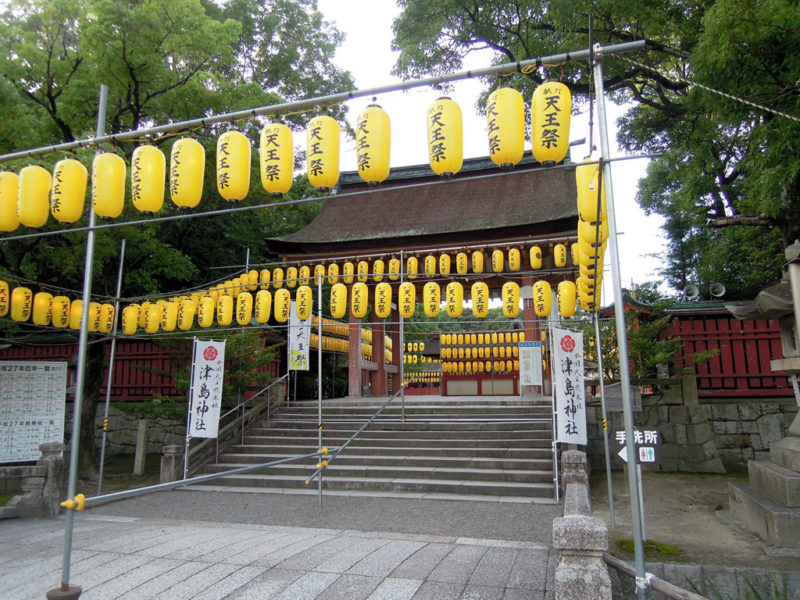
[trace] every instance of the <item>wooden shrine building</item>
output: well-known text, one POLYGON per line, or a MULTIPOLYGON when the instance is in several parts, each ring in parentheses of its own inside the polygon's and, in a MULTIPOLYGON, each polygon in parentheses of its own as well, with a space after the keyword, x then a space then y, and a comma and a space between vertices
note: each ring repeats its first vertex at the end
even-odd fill
MULTIPOLYGON (((502 284, 512 279, 521 285, 522 315, 527 340, 539 339, 538 321, 531 302, 533 281, 547 279, 555 289, 559 281, 576 278, 577 268, 570 259, 565 267, 556 268, 552 252, 556 244, 569 245, 576 241, 578 216, 575 165, 569 162, 545 168, 528 153, 512 170, 501 170, 487 158, 465 160, 462 169, 452 178, 444 179, 434 175, 428 164, 392 169, 388 179, 379 185, 367 185, 355 172, 343 173, 335 190, 325 199, 317 217, 303 229, 291 234, 267 240, 270 250, 281 256, 286 267, 318 264, 400 259, 404 271, 407 257, 416 256, 421 266, 425 256, 466 252, 483 251, 486 264, 482 273, 457 274, 454 267, 449 274, 425 275, 422 269, 414 281, 418 286, 417 298, 421 299, 420 287, 433 278, 443 286, 457 279, 465 285, 464 299, 469 299, 469 285, 478 279, 488 284, 491 297, 499 297, 502 284), (500 249, 505 253, 513 247, 520 251, 521 263, 517 271, 510 270, 507 260, 501 273, 493 271, 490 257, 493 250, 500 249), (533 271, 529 259, 529 248, 539 246, 542 254, 542 267, 533 271)), ((385 364, 384 344, 374 343, 372 360, 365 360, 359 351, 361 344, 359 327, 349 327, 349 394, 357 397, 369 386, 371 395, 386 395, 393 387, 391 378, 401 372, 403 362, 398 313, 395 302, 400 281, 410 279, 404 272, 400 280, 392 281, 393 312, 386 326, 383 319, 372 317, 373 339, 382 340, 384 335, 391 335, 393 351, 391 364, 385 364)), ((375 284, 371 275, 368 282, 371 291, 375 284)), ((413 320, 427 318, 416 313, 413 320)), ((351 324, 359 321, 350 316, 351 324)))

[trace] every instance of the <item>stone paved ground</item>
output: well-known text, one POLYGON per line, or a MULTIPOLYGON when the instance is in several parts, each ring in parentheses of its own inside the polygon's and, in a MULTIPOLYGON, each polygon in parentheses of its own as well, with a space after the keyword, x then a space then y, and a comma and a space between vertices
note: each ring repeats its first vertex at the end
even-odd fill
MULTIPOLYGON (((193 521, 107 515, 87 511, 75 517, 71 582, 83 588, 82 600, 220 600, 387 599, 535 599, 550 600, 555 554, 546 544, 421 534, 383 533, 352 530, 193 521)), ((0 568, 4 598, 19 600, 42 600, 47 590, 59 585, 64 541, 64 518, 36 520, 13 520, 0 522, 0 568)))

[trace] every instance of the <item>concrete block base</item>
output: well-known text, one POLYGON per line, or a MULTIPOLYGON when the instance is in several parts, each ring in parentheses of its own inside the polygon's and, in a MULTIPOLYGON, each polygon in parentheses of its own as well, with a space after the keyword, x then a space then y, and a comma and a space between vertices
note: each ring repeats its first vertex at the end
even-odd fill
POLYGON ((750 486, 758 490, 763 494, 785 507, 794 508, 800 507, 800 473, 787 469, 772 462, 764 461, 750 461, 748 465, 750 486))
POLYGON ((796 472, 800 472, 800 437, 790 436, 770 445, 770 459, 776 464, 782 467, 796 472))
POLYGON ((738 484, 730 484, 730 506, 732 516, 743 525, 767 543, 776 547, 793 548, 800 548, 800 508, 788 508, 779 504, 748 485, 738 484))

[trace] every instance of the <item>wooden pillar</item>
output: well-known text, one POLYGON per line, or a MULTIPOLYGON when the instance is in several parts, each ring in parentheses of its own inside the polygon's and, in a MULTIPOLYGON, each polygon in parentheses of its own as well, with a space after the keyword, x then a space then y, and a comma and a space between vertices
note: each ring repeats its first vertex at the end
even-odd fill
MULTIPOLYGON (((525 337, 525 341, 541 341, 541 330, 539 317, 535 313, 533 300, 530 296, 523 299, 523 324, 525 337)), ((523 392, 531 394, 543 394, 543 386, 523 386, 523 392)), ((525 290, 531 290, 535 279, 530 275, 523 276, 522 285, 525 290)), ((548 376, 548 372, 543 373, 543 382, 548 376)))
POLYGON ((402 384, 403 360, 404 350, 400 333, 400 315, 397 306, 393 305, 390 317, 392 325, 391 324, 390 334, 392 342, 392 364, 397 370, 393 377, 393 381, 392 392, 395 393, 402 384))
POLYGON ((349 346, 348 395, 359 397, 362 395, 362 380, 361 357, 361 340, 360 319, 355 318, 351 312, 349 318, 349 346))
POLYGON ((387 386, 387 374, 385 366, 385 342, 384 340, 385 328, 384 320, 376 317, 373 310, 372 317, 372 359, 377 365, 377 370, 371 370, 369 373, 371 392, 371 396, 386 396, 388 391, 387 386))

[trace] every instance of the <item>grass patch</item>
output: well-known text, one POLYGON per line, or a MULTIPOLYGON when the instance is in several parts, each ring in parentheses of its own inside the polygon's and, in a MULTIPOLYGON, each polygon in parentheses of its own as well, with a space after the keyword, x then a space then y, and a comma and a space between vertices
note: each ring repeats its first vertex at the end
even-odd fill
MULTIPOLYGON (((668 557, 675 557, 683 555, 683 551, 680 547, 655 540, 645 540, 644 547, 645 557, 653 559, 668 557)), ((634 554, 634 544, 632 539, 623 539, 616 542, 617 546, 624 551, 630 554, 634 554)))
POLYGON ((5 506, 13 497, 17 495, 22 492, 10 492, 8 493, 0 493, 0 506, 5 506))

